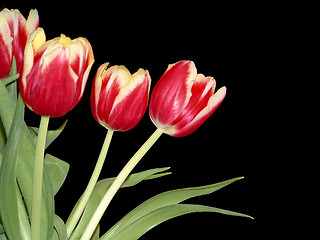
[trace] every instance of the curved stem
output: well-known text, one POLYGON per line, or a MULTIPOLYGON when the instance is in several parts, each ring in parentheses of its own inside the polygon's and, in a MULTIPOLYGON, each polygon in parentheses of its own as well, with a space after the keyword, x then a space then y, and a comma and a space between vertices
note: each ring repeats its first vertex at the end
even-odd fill
POLYGON ((44 152, 49 121, 49 117, 43 116, 41 118, 37 141, 35 156, 34 167, 33 178, 32 201, 31 229, 31 240, 41 240, 40 231, 41 233, 41 202, 42 192, 43 170, 44 152))
POLYGON ((114 130, 108 130, 98 159, 93 173, 87 186, 84 192, 75 208, 72 212, 66 223, 68 236, 69 238, 72 233, 80 218, 89 199, 93 191, 96 184, 104 163, 110 144, 113 134, 114 130))
POLYGON ((156 142, 163 132, 161 129, 157 129, 150 137, 141 147, 125 166, 118 175, 104 196, 102 200, 95 211, 86 228, 80 240, 88 240, 90 239, 98 224, 105 211, 116 193, 128 176, 133 169, 152 146, 156 142))

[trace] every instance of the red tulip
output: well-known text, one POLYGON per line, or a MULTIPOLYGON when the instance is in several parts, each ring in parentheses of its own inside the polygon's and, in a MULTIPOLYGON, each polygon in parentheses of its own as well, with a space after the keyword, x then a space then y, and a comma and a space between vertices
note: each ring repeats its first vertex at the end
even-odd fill
POLYGON ((180 61, 180 62, 170 65, 167 70, 155 86, 151 95, 149 111, 151 119, 155 125, 169 135, 177 137, 185 136, 193 132, 201 126, 218 107, 222 102, 226 94, 226 87, 222 87, 214 94, 216 83, 212 77, 206 77, 202 74, 198 74, 195 66, 192 61, 180 61))
POLYGON ((19 90, 24 101, 29 108, 38 114, 42 116, 59 117, 64 115, 74 107, 79 102, 83 95, 84 90, 90 70, 94 61, 93 51, 90 44, 87 39, 81 37, 72 40, 61 33, 60 37, 47 41, 44 32, 42 28, 38 28, 28 39, 25 49, 23 66, 19 81, 19 90))
POLYGON ((21 68, 23 59, 23 55, 28 36, 39 26, 39 18, 37 10, 31 10, 27 20, 23 16, 18 10, 13 10, 3 9, 0 13, 0 78, 4 78, 8 76, 12 63, 14 56, 16 60, 17 72, 20 73, 21 68))
POLYGON ((91 107, 93 115, 97 122, 109 129, 116 131, 126 131, 131 129, 136 126, 141 119, 145 112, 148 104, 149 94, 151 79, 148 71, 140 68, 137 72, 132 75, 129 72, 126 67, 116 65, 108 68, 109 63, 102 64, 97 71, 93 84, 91 94, 91 107))

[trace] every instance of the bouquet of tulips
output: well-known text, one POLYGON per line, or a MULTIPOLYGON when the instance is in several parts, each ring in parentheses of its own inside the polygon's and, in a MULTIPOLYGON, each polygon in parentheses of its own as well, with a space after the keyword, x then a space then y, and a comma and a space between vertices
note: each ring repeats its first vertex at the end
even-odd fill
POLYGON ((31 10, 26 20, 18 10, 3 9, 0 13, 0 239, 19 240, 65 240, 69 239, 94 240, 135 240, 155 226, 171 218, 194 212, 212 212, 252 218, 247 215, 213 207, 181 203, 186 200, 198 196, 212 193, 242 178, 241 177, 205 186, 181 189, 161 193, 144 202, 126 215, 105 233, 101 234, 99 224, 101 218, 115 195, 120 188, 133 186, 143 181, 162 177, 169 174, 168 168, 157 168, 131 174, 133 169, 161 135, 166 134, 175 137, 182 137, 190 134, 200 127, 218 107, 222 102, 226 94, 225 86, 215 92, 216 83, 214 79, 198 73, 193 61, 181 61, 170 65, 153 89, 149 102, 151 78, 148 70, 140 69, 132 75, 125 67, 104 63, 98 69, 94 78, 91 90, 91 108, 93 116, 98 123, 106 129, 106 136, 94 170, 89 182, 73 208, 66 222, 55 214, 54 197, 62 186, 69 169, 68 163, 46 152, 46 148, 59 136, 66 124, 55 130, 48 130, 49 119, 60 117, 72 110, 82 98, 90 71, 94 61, 94 55, 90 43, 86 38, 80 37, 73 40, 63 34, 59 37, 47 41, 43 28, 39 28, 39 19, 37 10, 31 10), (99 180, 99 175, 105 160, 114 131, 126 131, 135 127, 142 118, 148 106, 150 118, 156 127, 155 131, 132 157, 116 177, 99 180), (24 120, 25 105, 41 117, 39 128, 27 126, 24 120))

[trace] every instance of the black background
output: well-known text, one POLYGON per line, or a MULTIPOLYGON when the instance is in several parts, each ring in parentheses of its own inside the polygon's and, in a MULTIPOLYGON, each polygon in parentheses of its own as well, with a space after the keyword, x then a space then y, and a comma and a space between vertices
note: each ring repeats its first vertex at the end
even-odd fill
MULTIPOLYGON (((70 163, 70 170, 65 183, 56 197, 56 213, 65 220, 84 189, 90 177, 107 131, 95 121, 91 114, 90 105, 90 91, 93 78, 98 67, 106 61, 114 65, 124 65, 133 73, 140 67, 149 70, 152 80, 152 89, 169 64, 182 60, 194 60, 199 73, 212 76, 217 80, 217 88, 227 86, 227 95, 219 109, 195 132, 187 137, 177 138, 163 135, 137 166, 134 173, 151 168, 171 166, 172 175, 166 177, 142 183, 130 189, 126 189, 118 193, 101 221, 101 232, 103 233, 129 211, 145 200, 161 192, 178 188, 205 185, 240 176, 246 178, 212 194, 192 199, 187 202, 219 207, 252 215, 254 220, 243 218, 204 213, 187 215, 165 222, 144 235, 141 239, 257 239, 257 231, 267 234, 261 223, 265 218, 265 209, 269 204, 271 188, 264 188, 265 176, 275 175, 268 172, 272 152, 278 148, 276 143, 268 142, 268 135, 272 129, 268 120, 271 106, 265 105, 268 97, 264 90, 265 85, 272 75, 268 69, 268 56, 272 54, 275 35, 270 35, 271 26, 269 6, 262 4, 256 5, 225 1, 223 5, 208 1, 185 2, 145 2, 88 1, 82 3, 78 1, 64 2, 30 3, 26 6, 11 3, 3 7, 18 8, 26 17, 30 9, 37 8, 40 18, 40 26, 44 28, 48 40, 63 33, 72 38, 85 37, 92 43, 95 60, 82 101, 66 116, 50 120, 49 128, 53 129, 59 126, 68 118, 68 123, 63 133, 49 148, 48 152, 70 163)), ((152 133, 155 129, 147 113, 135 129, 125 132, 115 132, 105 164, 100 178, 116 176, 127 161, 152 133)), ((26 110, 26 121, 29 125, 38 126, 40 118, 30 111, 26 110)), ((268 232, 274 228, 268 223, 268 232)))

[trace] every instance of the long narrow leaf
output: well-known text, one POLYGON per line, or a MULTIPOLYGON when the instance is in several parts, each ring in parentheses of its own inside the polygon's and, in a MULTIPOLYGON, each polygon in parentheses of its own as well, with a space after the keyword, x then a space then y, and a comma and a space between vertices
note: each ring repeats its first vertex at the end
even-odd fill
MULTIPOLYGON (((47 133, 46 145, 45 146, 46 148, 58 137, 65 127, 67 123, 67 119, 58 129, 54 130, 49 130, 47 133)), ((39 128, 34 127, 30 127, 29 130, 30 130, 30 134, 34 140, 35 143, 37 139, 37 133, 38 135, 39 128)))
POLYGON ((54 225, 56 236, 52 239, 67 240, 68 240, 67 230, 65 225, 63 221, 59 216, 55 215, 54 220, 54 225))
MULTIPOLYGON (((35 152, 35 145, 29 133, 29 131, 26 125, 24 125, 24 136, 22 140, 22 144, 21 149, 22 153, 19 159, 19 165, 18 163, 17 173, 18 183, 22 193, 29 213, 31 213, 32 206, 32 188, 31 188, 33 181, 33 171, 35 152)), ((50 176, 45 166, 43 173, 42 197, 41 212, 41 239, 50 239, 53 233, 54 207, 54 198, 50 176)))
POLYGON ((4 152, 6 141, 7 141, 7 137, 2 123, 1 118, 0 116, 0 153, 3 154, 4 152))
POLYGON ((46 154, 44 163, 47 171, 49 175, 52 187, 53 194, 56 195, 66 178, 69 168, 69 164, 49 154, 46 154))
POLYGON ((14 100, 12 98, 8 92, 6 88, 0 80, 0 116, 3 127, 7 136, 9 135, 10 130, 12 123, 15 111, 15 109, 16 105, 14 100))
POLYGON ((210 185, 199 187, 187 188, 181 189, 165 192, 155 196, 148 200, 143 203, 129 213, 117 223, 104 235, 105 239, 108 239, 114 236, 118 233, 137 220, 145 215, 158 209, 163 207, 173 205, 194 197, 212 193, 234 182, 243 178, 244 177, 238 177, 225 181, 210 185))
MULTIPOLYGON (((115 178, 109 178, 100 181, 96 184, 95 188, 90 198, 83 214, 78 225, 70 237, 70 240, 75 240, 80 238, 83 232, 96 209, 100 202, 103 197, 115 178)), ((169 169, 168 167, 166 168, 162 168, 152 169, 138 173, 130 175, 126 180, 122 186, 123 187, 130 187, 150 178, 152 178, 152 176, 165 171, 169 169)), ((163 174, 159 176, 164 176, 163 174)))
POLYGON ((165 221, 182 215, 191 213, 204 212, 219 213, 228 215, 246 217, 251 217, 247 215, 226 210, 217 208, 200 205, 184 204, 175 204, 171 205, 156 209, 156 210, 149 213, 140 218, 136 221, 132 223, 113 237, 104 236, 99 240, 135 240, 139 238, 149 230, 165 221))
POLYGON ((19 213, 23 208, 22 204, 22 200, 20 196, 18 187, 16 179, 17 168, 19 159, 21 152, 21 148, 22 142, 18 139, 22 139, 23 133, 23 127, 24 106, 21 100, 20 102, 19 100, 15 114, 14 120, 12 124, 5 150, 0 171, 0 203, 1 221, 4 227, 6 234, 9 239, 14 240, 29 239, 29 235, 30 229, 28 229, 28 225, 27 218, 23 217, 20 217, 21 212, 19 213))

